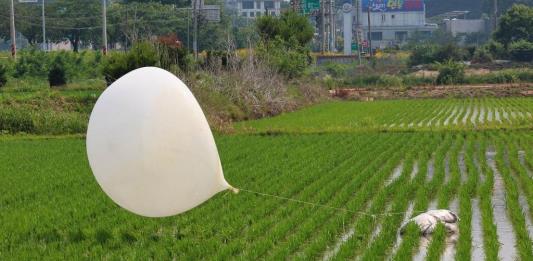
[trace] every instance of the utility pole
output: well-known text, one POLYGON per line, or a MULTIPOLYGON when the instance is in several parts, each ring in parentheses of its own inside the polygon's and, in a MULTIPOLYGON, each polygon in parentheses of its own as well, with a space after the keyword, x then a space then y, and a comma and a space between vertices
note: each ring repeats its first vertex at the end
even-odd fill
POLYGON ((371 21, 370 10, 371 12, 370 4, 369 4, 367 12, 368 20, 368 34, 369 52, 370 57, 371 59, 373 55, 372 50, 372 43, 371 26, 371 21))
POLYGON ((193 0, 193 50, 195 59, 198 59, 198 44, 197 40, 198 32, 198 8, 198 1, 200 0, 193 0))
POLYGON ((494 14, 494 19, 493 23, 494 21, 493 30, 495 31, 497 30, 498 22, 498 0, 494 0, 494 8, 493 12, 494 10, 493 16, 494 14))
POLYGON ((324 54, 326 50, 326 38, 325 27, 326 23, 325 18, 325 1, 327 0, 322 0, 320 5, 321 9, 321 30, 322 50, 322 54, 324 54))
POLYGON ((329 0, 330 2, 330 13, 329 11, 330 19, 329 23, 330 33, 330 42, 329 47, 330 45, 330 51, 336 51, 336 26, 335 13, 336 15, 335 8, 335 1, 333 0, 329 0))
POLYGON ((106 55, 107 53, 107 45, 108 47, 107 38, 107 21, 106 0, 102 0, 103 23, 102 27, 103 49, 103 54, 106 55))
POLYGON ((11 48, 12 56, 15 60, 16 58, 16 34, 15 30, 14 11, 14 0, 11 0, 11 4, 10 21, 11 40, 11 48))
POLYGON ((42 37, 43 35, 42 49, 45 51, 47 51, 46 40, 46 31, 45 14, 45 0, 42 0, 42 37))

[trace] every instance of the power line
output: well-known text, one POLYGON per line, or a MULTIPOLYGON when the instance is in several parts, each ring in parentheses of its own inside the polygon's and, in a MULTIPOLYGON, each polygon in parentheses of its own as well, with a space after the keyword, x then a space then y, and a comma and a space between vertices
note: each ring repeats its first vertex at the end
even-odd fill
MULTIPOLYGON (((64 30, 87 30, 98 29, 104 27, 101 25, 90 26, 82 27, 74 27, 51 25, 47 24, 47 28, 53 29, 64 30)), ((146 23, 144 24, 163 23, 168 23, 187 20, 186 18, 163 19, 155 20, 143 20, 141 17, 140 19, 134 20, 133 23, 141 24, 146 23)), ((16 23, 21 23, 34 26, 39 26, 39 27, 43 26, 41 24, 37 22, 33 22, 25 20, 17 20, 16 23)), ((109 27, 110 26, 127 25, 127 22, 121 22, 123 23, 118 23, 110 24, 106 25, 109 27)), ((2 15, 0 15, 0 17, 7 18, 6 16, 2 15)))

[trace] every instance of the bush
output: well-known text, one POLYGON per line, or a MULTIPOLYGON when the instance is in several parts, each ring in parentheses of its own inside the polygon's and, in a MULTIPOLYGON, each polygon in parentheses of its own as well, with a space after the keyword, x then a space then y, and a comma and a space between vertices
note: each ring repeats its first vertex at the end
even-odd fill
POLYGON ((427 45, 419 45, 415 46, 409 59, 409 66, 413 66, 421 64, 426 64, 433 63, 434 61, 434 55, 437 49, 437 46, 429 44, 425 44, 427 45))
POLYGON ((444 62, 450 60, 456 61, 460 61, 464 60, 465 56, 465 51, 456 45, 454 44, 449 44, 441 46, 430 44, 415 46, 413 50, 412 54, 409 60, 409 65, 412 66, 423 64, 429 64, 439 62, 444 62))
POLYGON ((472 62, 477 63, 489 63, 493 61, 493 57, 488 48, 482 47, 481 48, 477 48, 472 58, 472 62))
POLYGON ((47 77, 48 72, 49 56, 44 52, 32 49, 28 51, 19 52, 19 56, 15 64, 14 71, 14 78, 19 78, 27 76, 32 77, 36 77, 43 78, 47 77))
POLYGON ((491 41, 482 48, 486 48, 492 56, 493 58, 500 59, 508 59, 508 53, 506 49, 503 44, 500 43, 495 41, 491 41))
POLYGON ((145 42, 135 44, 129 52, 125 53, 112 53, 106 58, 102 68, 102 72, 108 85, 127 73, 138 68, 149 66, 156 66, 158 63, 158 55, 154 47, 149 43, 145 42))
POLYGON ((521 41, 517 41, 510 44, 509 49, 510 54, 513 60, 525 62, 529 62, 533 61, 533 42, 531 42, 524 40, 519 40, 521 41))
POLYGON ((297 41, 293 38, 290 42, 285 42, 279 36, 276 40, 265 43, 257 48, 259 57, 272 67, 279 73, 284 75, 288 78, 294 78, 302 75, 309 64, 310 58, 308 51, 305 47, 302 47, 295 43, 297 41))
POLYGON ((58 86, 65 85, 67 81, 66 72, 66 67, 64 62, 62 56, 59 56, 55 57, 50 67, 50 69, 48 75, 48 79, 50 86, 58 86))
POLYGON ((465 80, 465 68, 464 64, 458 63, 451 60, 446 61, 448 62, 442 63, 438 63, 439 70, 439 74, 436 80, 437 84, 446 85, 463 83, 465 80))
POLYGON ((4 86, 7 82, 7 66, 4 64, 0 63, 0 87, 4 86))
POLYGON ((348 65, 334 62, 326 62, 323 66, 324 69, 326 73, 336 78, 345 76, 349 66, 348 65))

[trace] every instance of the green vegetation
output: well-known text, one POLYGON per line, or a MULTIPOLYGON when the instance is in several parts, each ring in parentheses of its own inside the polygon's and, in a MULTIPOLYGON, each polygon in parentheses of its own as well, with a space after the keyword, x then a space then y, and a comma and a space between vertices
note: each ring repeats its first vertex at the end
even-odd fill
POLYGON ((315 106, 292 113, 281 115, 277 117, 239 123, 235 124, 237 128, 244 131, 275 132, 343 132, 377 130, 381 131, 400 130, 410 131, 427 130, 456 130, 509 129, 531 128, 531 118, 533 114, 532 100, 527 98, 480 98, 476 99, 450 99, 428 100, 404 100, 378 101, 366 103, 358 102, 331 102, 315 106))
MULTIPOLYGON (((524 214, 519 198, 523 195, 528 205, 533 205, 529 172, 533 166, 533 136, 526 130, 497 130, 529 126, 520 120, 520 114, 526 115, 533 106, 528 98, 496 99, 393 101, 374 103, 346 102, 330 103, 270 119, 239 124, 242 128, 252 126, 256 128, 252 134, 217 135, 216 139, 226 177, 236 187, 348 210, 344 211, 306 205, 271 197, 263 197, 244 191, 239 194, 221 193, 201 206, 179 216, 160 219, 144 219, 119 208, 102 193, 92 176, 86 160, 84 140, 76 137, 0 136, 0 181, 2 185, 0 201, 0 251, 5 259, 70 258, 83 254, 88 258, 229 259, 323 259, 343 260, 359 257, 365 260, 384 259, 409 260, 423 248, 418 228, 411 223, 401 237, 398 232, 404 220, 432 207, 453 209, 454 201, 458 202, 459 224, 459 239, 454 246, 456 259, 470 259, 473 248, 471 240, 472 223, 481 223, 483 230, 483 252, 488 260, 495 260, 500 250, 494 218, 500 215, 508 215, 518 242, 515 252, 523 259, 531 255, 531 239, 528 235, 526 220, 533 218, 532 210, 524 214), (507 213, 495 213, 491 205, 494 178, 485 156, 491 147, 496 149, 496 165, 503 178, 507 195, 507 213), (354 120, 365 114, 380 123, 415 122, 409 131, 399 131, 391 127, 375 133, 354 120), (416 119, 423 123, 442 124, 449 118, 450 125, 457 119, 458 130, 425 131, 416 119), (491 125, 485 121, 486 130, 469 131, 475 126, 463 122, 494 120, 497 111, 501 122, 491 125), (287 133, 264 132, 259 122, 267 121, 287 133), (472 199, 479 199, 480 217, 472 216, 472 199)), ((439 261, 448 247, 448 235, 443 226, 439 226, 427 245, 427 258, 439 261)))
POLYGON ((438 63, 439 74, 436 80, 437 84, 444 85, 451 85, 463 83, 465 80, 465 66, 452 60, 448 60, 447 62, 443 63, 438 63))

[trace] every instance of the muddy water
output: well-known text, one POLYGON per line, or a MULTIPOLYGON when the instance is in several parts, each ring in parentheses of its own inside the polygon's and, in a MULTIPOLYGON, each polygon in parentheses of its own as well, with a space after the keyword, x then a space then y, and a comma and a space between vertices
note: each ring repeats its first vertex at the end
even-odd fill
POLYGON ((435 168, 434 166, 435 160, 433 157, 428 163, 427 168, 427 177, 426 177, 428 182, 432 180, 434 176, 435 168))
POLYGON ((411 177, 410 175, 411 180, 414 179, 417 174, 418 174, 419 170, 418 161, 416 161, 413 165, 413 169, 411 173, 411 177))
POLYGON ((481 182, 481 183, 485 182, 485 177, 484 173, 482 173, 481 165, 480 165, 478 157, 477 156, 473 158, 474 165, 475 165, 478 176, 481 182))
MULTIPOLYGON (((382 220, 377 226, 372 233, 371 237, 369 241, 369 245, 373 243, 376 238, 381 232, 384 219, 382 219, 382 220)), ((385 212, 390 212, 392 208, 392 204, 388 204, 386 207, 385 212)))
POLYGON ((446 155, 445 162, 445 183, 448 183, 449 182, 451 178, 450 171, 450 160, 449 155, 446 155))
POLYGON ((495 151, 488 151, 486 155, 487 159, 487 163, 494 173, 494 186, 492 198, 492 204, 497 233, 500 244, 499 259, 502 260, 517 260, 516 239, 513 230, 512 224, 506 212, 505 191, 504 183, 495 163, 495 151))
POLYGON ((354 235, 355 231, 356 230, 352 227, 342 235, 341 236, 338 241, 332 249, 328 250, 327 250, 322 259, 323 261, 329 260, 335 256, 339 251, 342 245, 346 242, 354 235))
POLYGON ((506 121, 510 122, 509 114, 504 110, 502 108, 502 113, 503 119, 508 120, 506 121))
POLYGON ((457 112, 458 110, 456 106, 451 113, 445 120, 443 124, 445 126, 447 126, 452 118, 457 112))
POLYGON ((502 121, 500 117, 500 112, 499 114, 498 108, 495 108, 495 120, 501 123, 502 123, 502 121))
POLYGON ((450 122, 450 121, 455 114, 456 112, 457 114, 457 107, 454 107, 453 110, 444 121, 443 125, 445 126, 449 124, 450 122))
POLYGON ((463 125, 467 123, 468 118, 470 115, 471 111, 471 107, 469 106, 466 110, 466 112, 462 120, 463 125))
POLYGON ((472 199, 472 260, 484 260, 485 256, 483 245, 483 235, 481 215, 481 211, 479 205, 479 199, 472 199))
POLYGON ((413 260, 416 261, 424 261, 427 254, 428 248, 430 244, 431 240, 432 237, 429 235, 427 236, 421 236, 420 242, 419 245, 419 249, 417 253, 413 256, 413 260))
MULTIPOLYGON (((401 244, 402 240, 402 236, 400 234, 400 229, 397 230, 396 240, 394 245, 391 251, 391 253, 388 259, 386 260, 393 260, 391 259, 395 256, 398 249, 401 244)), ((413 215, 414 207, 414 203, 415 202, 411 201, 405 214, 404 218, 402 222, 402 225, 408 222, 408 221, 411 217, 413 215)))
POLYGON ((488 122, 492 122, 493 120, 493 112, 489 107, 487 115, 487 120, 488 122))
POLYGON ((519 201, 520 207, 521 205, 522 212, 525 218, 529 238, 533 240, 533 222, 529 213, 530 213, 529 206, 527 200, 527 199, 522 191, 523 190, 520 190, 519 201))
POLYGON ((471 123, 474 125, 476 125, 478 117, 479 110, 478 112, 478 107, 474 107, 473 113, 470 119, 471 123))
POLYGON ((465 162, 465 153, 466 152, 462 151, 459 153, 458 162, 460 171, 461 179, 461 183, 465 183, 467 179, 467 172, 465 162))
MULTIPOLYGON (((456 247, 456 243, 460 232, 457 233, 452 235, 451 235, 446 238, 446 246, 443 253, 441 260, 450 261, 455 259, 456 247)), ((455 198, 451 203, 449 207, 450 210, 456 213, 460 216, 459 209, 459 203, 457 198, 455 198)))
POLYGON ((464 109, 462 106, 454 118, 452 123, 455 125, 457 125, 459 120, 459 118, 461 115, 464 109))
POLYGON ((391 175, 387 180, 385 183, 385 186, 389 186, 392 183, 401 175, 403 168, 403 162, 402 162, 394 169, 391 175))
POLYGON ((485 107, 481 107, 480 110, 478 121, 478 122, 482 124, 483 122, 484 124, 485 118, 485 107))

